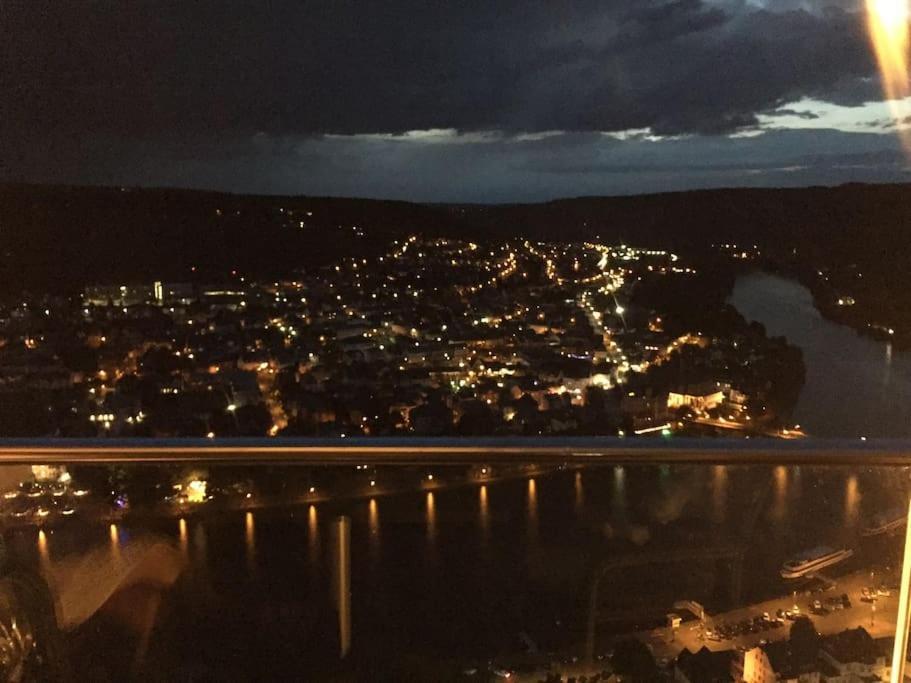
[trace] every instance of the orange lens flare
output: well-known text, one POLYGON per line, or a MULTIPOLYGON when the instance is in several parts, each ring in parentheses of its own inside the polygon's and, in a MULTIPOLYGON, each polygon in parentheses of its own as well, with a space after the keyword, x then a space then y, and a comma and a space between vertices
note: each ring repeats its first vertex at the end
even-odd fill
POLYGON ((911 154, 911 107, 907 101, 911 91, 909 82, 909 0, 866 0, 866 9, 869 34, 880 71, 884 94, 890 108, 897 127, 899 136, 907 153, 911 154))
POLYGON ((903 683, 905 679, 906 657, 909 641, 909 626, 911 626, 911 611, 909 611, 909 601, 911 601, 911 500, 909 506, 908 514, 909 522, 906 528, 897 618, 890 683, 903 683))

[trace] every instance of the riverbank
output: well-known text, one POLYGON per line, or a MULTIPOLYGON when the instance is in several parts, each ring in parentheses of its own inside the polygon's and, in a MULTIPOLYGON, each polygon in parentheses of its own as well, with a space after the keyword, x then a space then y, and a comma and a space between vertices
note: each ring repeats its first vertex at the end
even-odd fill
MULTIPOLYGON (((889 591, 889 595, 878 596, 874 602, 863 601, 863 589, 883 582, 891 586, 897 585, 898 578, 895 572, 874 572, 869 567, 839 578, 828 591, 817 593, 802 593, 798 596, 788 595, 706 617, 705 630, 711 630, 721 624, 735 624, 762 616, 765 612, 773 616, 780 610, 785 611, 799 608, 800 613, 811 618, 820 635, 831 635, 851 628, 864 627, 874 638, 894 636, 897 614, 897 590, 889 591), (830 597, 838 597, 848 595, 850 607, 830 612, 823 615, 813 614, 812 605, 815 600, 823 602, 830 597)), ((666 627, 638 635, 643 641, 647 642, 658 659, 675 658, 684 648, 694 652, 704 647, 714 651, 756 647, 762 641, 772 642, 789 638, 791 621, 785 621, 785 627, 756 633, 750 633, 725 640, 707 639, 700 623, 696 621, 687 623, 673 634, 666 627)))
POLYGON ((174 520, 197 517, 216 516, 223 513, 268 510, 285 511, 305 506, 375 499, 411 493, 429 493, 469 487, 480 487, 513 480, 549 476, 565 470, 573 471, 581 469, 581 465, 528 465, 475 466, 457 469, 449 468, 400 468, 378 474, 376 468, 363 467, 363 475, 334 482, 330 485, 302 486, 299 491, 268 494, 259 492, 237 493, 229 488, 211 499, 194 502, 176 502, 164 500, 157 503, 120 508, 104 500, 92 499, 83 501, 72 517, 55 514, 43 517, 34 515, 18 517, 3 509, 0 514, 5 530, 16 531, 30 528, 53 529, 69 522, 75 517, 113 524, 122 523, 141 523, 156 520, 174 520))
POLYGON ((851 278, 831 270, 824 270, 779 259, 765 259, 761 265, 761 270, 795 280, 808 289, 812 294, 815 307, 824 318, 836 324, 848 327, 859 335, 879 341, 891 343, 896 351, 911 351, 911 327, 906 328, 897 322, 886 320, 871 320, 874 316, 866 304, 871 296, 888 297, 887 293, 858 293, 857 286, 864 278, 855 276, 851 278))

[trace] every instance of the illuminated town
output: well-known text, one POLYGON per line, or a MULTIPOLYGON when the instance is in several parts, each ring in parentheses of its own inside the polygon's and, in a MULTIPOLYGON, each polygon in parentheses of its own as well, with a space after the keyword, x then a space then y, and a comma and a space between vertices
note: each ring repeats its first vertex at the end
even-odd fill
POLYGON ((789 422, 791 394, 799 390, 802 373, 799 352, 748 324, 724 302, 725 288, 673 253, 621 245, 510 242, 481 246, 471 242, 410 236, 371 258, 349 258, 288 280, 255 283, 236 273, 220 286, 165 282, 87 287, 80 298, 25 300, 4 312, 0 329, 0 390, 17 399, 4 417, 3 434, 41 436, 292 436, 595 435, 700 434, 800 436, 799 428, 789 422))

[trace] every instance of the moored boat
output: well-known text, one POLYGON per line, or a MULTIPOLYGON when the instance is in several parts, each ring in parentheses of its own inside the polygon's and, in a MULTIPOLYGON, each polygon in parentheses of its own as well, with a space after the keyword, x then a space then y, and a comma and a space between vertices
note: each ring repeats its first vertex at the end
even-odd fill
POLYGON ((853 555, 853 550, 846 548, 834 549, 824 546, 820 546, 802 552, 784 563, 780 571, 781 576, 786 579, 793 579, 802 577, 841 562, 853 555))

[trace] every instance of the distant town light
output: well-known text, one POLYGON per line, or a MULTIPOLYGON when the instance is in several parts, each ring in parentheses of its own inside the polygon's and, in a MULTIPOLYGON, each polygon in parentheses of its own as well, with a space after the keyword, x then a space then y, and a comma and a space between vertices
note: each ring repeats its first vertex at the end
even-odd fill
POLYGON ((187 501, 191 503, 201 503, 206 500, 207 484, 206 480, 191 480, 186 487, 186 491, 187 501))

